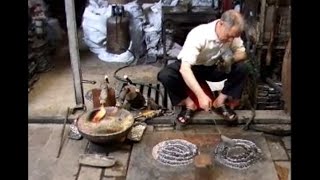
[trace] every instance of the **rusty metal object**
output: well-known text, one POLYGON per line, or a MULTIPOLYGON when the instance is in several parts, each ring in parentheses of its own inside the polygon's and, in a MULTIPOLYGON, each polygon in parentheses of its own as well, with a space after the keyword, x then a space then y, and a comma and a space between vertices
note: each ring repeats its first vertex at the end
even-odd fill
POLYGON ((116 106, 116 100, 115 89, 110 86, 109 83, 108 77, 106 74, 105 78, 105 82, 103 82, 100 93, 99 98, 100 105, 106 106, 116 106))
POLYGON ((103 119, 102 119, 97 123, 92 122, 92 119, 99 110, 100 109, 94 109, 85 113, 85 114, 80 117, 77 124, 79 132, 86 138, 93 143, 97 143, 101 144, 114 141, 118 142, 122 142, 126 137, 128 133, 134 122, 134 118, 130 112, 124 109, 116 107, 110 107, 105 107, 106 113, 103 119))
POLYGON ((120 103, 122 107, 123 108, 129 110, 137 110, 145 108, 146 100, 145 98, 140 91, 132 81, 127 75, 124 75, 124 79, 126 82, 123 86, 120 91, 119 98, 120 103))
POLYGON ((143 121, 157 117, 158 117, 164 114, 163 110, 159 109, 161 110, 145 110, 139 113, 135 118, 135 120, 142 121, 143 121))
POLYGON ((95 108, 99 108, 100 106, 100 102, 99 98, 101 91, 101 89, 95 88, 91 90, 92 96, 92 101, 94 110, 95 108))
MULTIPOLYGON (((93 108, 99 108, 101 104, 100 105, 100 100, 99 98, 101 93, 101 89, 95 88, 91 90, 92 96, 92 97, 93 108)), ((115 106, 116 104, 116 98, 115 91, 112 87, 108 87, 108 97, 109 97, 106 102, 105 104, 106 108, 108 106, 115 106)))
POLYGON ((129 25, 130 23, 129 18, 126 12, 124 11, 123 6, 114 6, 113 4, 112 9, 112 16, 107 19, 107 41, 106 48, 107 52, 109 52, 115 54, 120 54, 125 52, 129 48, 130 42, 130 36, 129 25), (118 11, 122 11, 121 13, 118 11))
POLYGON ((129 84, 130 85, 126 85, 122 90, 119 96, 120 104, 121 102, 122 107, 128 110, 132 110, 131 109, 135 110, 140 109, 144 107, 146 103, 146 101, 144 97, 136 87, 136 86, 129 84))

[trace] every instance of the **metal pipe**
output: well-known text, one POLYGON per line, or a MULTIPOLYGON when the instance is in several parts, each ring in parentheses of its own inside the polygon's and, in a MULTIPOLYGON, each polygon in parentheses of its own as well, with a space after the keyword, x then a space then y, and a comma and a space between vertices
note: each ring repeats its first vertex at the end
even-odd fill
POLYGON ((82 82, 82 74, 80 66, 80 60, 78 44, 77 28, 76 24, 75 11, 75 5, 74 0, 65 0, 65 8, 67 24, 69 48, 73 78, 76 102, 77 106, 84 106, 84 98, 82 82))

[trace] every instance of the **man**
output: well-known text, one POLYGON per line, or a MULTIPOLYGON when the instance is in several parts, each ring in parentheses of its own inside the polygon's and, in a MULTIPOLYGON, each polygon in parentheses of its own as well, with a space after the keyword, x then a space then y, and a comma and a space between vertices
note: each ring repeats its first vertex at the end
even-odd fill
POLYGON ((207 24, 200 25, 192 29, 189 33, 183 46, 181 51, 177 57, 179 61, 170 64, 160 71, 158 75, 158 80, 166 87, 173 106, 180 106, 185 107, 177 117, 176 122, 182 125, 186 124, 191 117, 192 113, 198 107, 206 111, 208 111, 212 109, 227 120, 234 122, 237 118, 235 112, 229 107, 225 105, 226 100, 230 98, 236 100, 240 99, 247 74, 246 66, 243 62, 246 58, 245 48, 240 36, 244 29, 244 20, 240 13, 234 10, 228 10, 222 14, 221 18, 207 24), (216 99, 212 102, 212 98, 205 88, 207 85, 203 86, 203 82, 208 81, 216 82, 227 79, 222 90, 216 99), (223 65, 222 57, 231 53, 232 63, 231 72, 222 71, 220 67, 223 65))

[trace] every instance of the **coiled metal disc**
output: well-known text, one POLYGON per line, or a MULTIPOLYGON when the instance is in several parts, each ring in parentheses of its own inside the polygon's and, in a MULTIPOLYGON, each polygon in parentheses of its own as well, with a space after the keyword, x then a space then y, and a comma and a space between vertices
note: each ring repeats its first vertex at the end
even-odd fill
POLYGON ((215 150, 215 160, 220 163, 226 166, 234 169, 238 169, 240 170, 249 168, 254 163, 261 158, 262 152, 261 154, 261 149, 256 146, 256 144, 250 141, 241 139, 233 139, 235 143, 233 146, 229 146, 229 145, 223 142, 219 144, 218 145, 215 150))
POLYGON ((152 151, 152 155, 154 158, 156 160, 162 164, 172 166, 178 166, 187 165, 193 162, 193 159, 196 154, 197 156, 198 150, 197 146, 185 140, 179 139, 173 139, 175 140, 170 140, 161 142, 155 146, 154 147, 152 151))

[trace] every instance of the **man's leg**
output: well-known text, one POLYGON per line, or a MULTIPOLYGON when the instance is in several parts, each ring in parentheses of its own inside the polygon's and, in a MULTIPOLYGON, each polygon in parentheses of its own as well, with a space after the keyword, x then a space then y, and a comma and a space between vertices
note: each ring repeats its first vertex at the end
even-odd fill
POLYGON ((215 67, 217 66, 194 66, 193 65, 192 70, 198 82, 202 80, 210 81, 215 82, 221 81, 225 79, 227 79, 225 82, 224 87, 218 97, 213 103, 214 107, 222 106, 225 102, 225 101, 228 97, 232 97, 234 99, 240 99, 245 81, 248 73, 247 67, 245 63, 243 62, 237 62, 239 63, 234 63, 231 68, 231 72, 228 74, 222 71, 220 71, 215 67))
POLYGON ((174 106, 180 105, 185 106, 190 109, 195 110, 196 107, 195 104, 189 96, 188 98, 187 90, 187 86, 184 81, 179 71, 181 63, 179 61, 173 62, 175 63, 170 64, 163 69, 158 73, 158 79, 164 86, 167 90, 172 104, 174 106))
MULTIPOLYGON (((234 99, 240 99, 242 94, 243 89, 245 84, 245 81, 248 75, 248 70, 246 64, 243 62, 239 62, 232 65, 232 67, 231 72, 227 75, 227 79, 225 82, 224 87, 221 92, 223 94, 231 97, 234 99)), ((218 98, 217 105, 219 105, 224 102, 220 102, 220 98, 219 100, 218 98)))
MULTIPOLYGON (((239 101, 241 97, 243 88, 244 88, 245 81, 247 77, 248 73, 247 67, 246 67, 245 63, 241 62, 232 65, 232 69, 230 73, 227 75, 227 79, 222 90, 219 95, 213 103, 213 107, 216 108, 223 107, 227 98, 230 97, 235 100, 239 101)), ((234 119, 236 115, 233 113, 229 115, 229 119, 234 119)))

